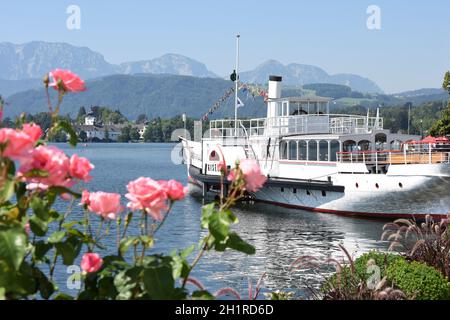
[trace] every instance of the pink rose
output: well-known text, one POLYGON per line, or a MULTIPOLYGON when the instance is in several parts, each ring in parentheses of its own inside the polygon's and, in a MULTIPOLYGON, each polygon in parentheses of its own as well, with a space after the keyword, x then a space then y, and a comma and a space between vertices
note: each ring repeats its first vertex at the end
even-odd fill
POLYGON ((53 82, 48 85, 56 90, 59 90, 58 83, 61 82, 65 90, 69 92, 81 92, 86 90, 85 84, 83 80, 77 75, 67 70, 56 69, 50 73, 50 77, 53 78, 53 82))
MULTIPOLYGON (((263 175, 259 166, 256 160, 249 159, 245 159, 240 162, 239 167, 241 169, 245 183, 245 188, 247 191, 254 192, 258 191, 262 187, 266 181, 267 177, 263 175)), ((234 181, 236 178, 236 173, 233 169, 228 177, 228 181, 234 181)))
POLYGON ((83 255, 82 260, 80 265, 81 265, 82 270, 88 273, 92 273, 96 272, 102 267, 103 261, 99 255, 100 254, 94 253, 88 253, 83 255))
POLYGON ((0 144, 6 144, 6 147, 3 152, 1 156, 9 158, 13 160, 22 161, 26 160, 26 158, 30 156, 30 153, 43 133, 41 129, 38 125, 34 125, 25 124, 23 130, 18 130, 7 128, 0 129, 0 144))
POLYGON ((37 143, 42 136, 43 134, 43 132, 40 126, 35 124, 24 124, 23 127, 22 132, 23 132, 29 136, 34 145, 37 143))
POLYGON ((171 181, 159 181, 160 185, 162 186, 166 193, 169 199, 173 201, 178 201, 184 199, 188 191, 186 187, 184 187, 180 182, 173 180, 169 180, 171 181))
POLYGON ((132 210, 145 210, 155 220, 162 221, 162 216, 161 211, 167 209, 167 193, 161 184, 149 178, 144 178, 142 177, 134 181, 129 182, 127 186, 128 192, 125 196, 130 200, 127 206, 132 210))
POLYGON ((90 204, 90 200, 89 199, 90 195, 89 191, 85 190, 82 191, 81 204, 84 205, 88 205, 90 204))
POLYGON ((71 187, 73 183, 69 176, 69 169, 70 163, 69 159, 62 151, 55 147, 51 146, 39 146, 32 151, 30 159, 23 163, 19 170, 19 174, 23 175, 33 170, 39 170, 47 173, 47 176, 35 176, 24 179, 33 186, 43 189, 53 186, 71 187))
POLYGON ((85 158, 79 157, 75 154, 70 159, 70 167, 69 169, 71 177, 81 180, 85 182, 89 182, 92 178, 89 174, 91 170, 95 168, 89 161, 89 160, 85 158))
POLYGON ((88 209, 92 212, 97 214, 103 217, 104 219, 115 220, 117 216, 123 209, 120 201, 121 199, 121 195, 115 193, 95 192, 89 194, 88 200, 84 199, 85 203, 88 202, 88 209))

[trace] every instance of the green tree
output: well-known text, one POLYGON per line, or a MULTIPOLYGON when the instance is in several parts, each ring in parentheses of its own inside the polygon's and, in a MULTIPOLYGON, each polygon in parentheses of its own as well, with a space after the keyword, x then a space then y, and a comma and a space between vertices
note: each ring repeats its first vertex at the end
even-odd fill
POLYGON ((77 121, 80 123, 82 123, 87 113, 85 108, 83 105, 79 110, 77 116, 77 121))
POLYGON ((131 134, 131 126, 126 126, 122 128, 121 133, 118 138, 118 141, 121 142, 129 142, 131 139, 130 132, 131 134))
POLYGON ((105 137, 105 141, 107 142, 110 142, 110 138, 109 131, 107 127, 105 127, 105 135, 104 133, 105 137))
POLYGON ((140 140, 140 138, 139 129, 136 127, 132 127, 130 130, 130 138, 132 141, 136 141, 140 140))
MULTIPOLYGON (((448 100, 447 106, 442 112, 441 118, 434 123, 430 130, 430 134, 433 136, 442 136, 450 134, 450 100, 448 100)), ((444 81, 442 87, 445 90, 450 94, 450 71, 447 71, 444 77, 444 81)))
POLYGON ((137 117, 136 124, 144 124, 147 120, 147 116, 145 114, 141 114, 137 117))
POLYGON ((159 118, 154 119, 149 125, 145 134, 144 138, 146 142, 165 142, 162 127, 162 122, 161 118, 157 117, 159 118))
POLYGON ((83 142, 87 141, 88 137, 87 138, 87 133, 84 131, 82 129, 79 133, 79 139, 83 142))

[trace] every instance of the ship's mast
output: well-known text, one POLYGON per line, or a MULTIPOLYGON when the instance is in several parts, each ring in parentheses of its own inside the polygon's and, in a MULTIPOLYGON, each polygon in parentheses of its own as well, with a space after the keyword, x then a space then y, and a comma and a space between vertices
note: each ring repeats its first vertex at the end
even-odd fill
POLYGON ((236 47, 236 66, 235 73, 236 71, 235 90, 235 133, 237 136, 237 131, 238 127, 237 122, 238 102, 238 95, 239 75, 239 43, 240 37, 239 33, 236 37, 237 46, 236 47))

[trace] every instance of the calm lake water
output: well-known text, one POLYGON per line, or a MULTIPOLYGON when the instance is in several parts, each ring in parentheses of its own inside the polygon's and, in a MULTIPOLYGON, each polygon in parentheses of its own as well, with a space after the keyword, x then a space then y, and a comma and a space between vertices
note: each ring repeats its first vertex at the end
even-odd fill
MULTIPOLYGON (((268 274, 264 282, 264 291, 281 289, 295 292, 298 297, 305 297, 308 293, 307 286, 317 286, 326 274, 334 269, 329 266, 299 270, 291 273, 287 268, 299 256, 310 256, 324 260, 330 257, 344 259, 337 245, 342 243, 352 255, 357 256, 372 249, 386 249, 386 243, 379 241, 385 221, 359 219, 307 212, 299 210, 289 210, 267 205, 243 204, 234 210, 241 222, 234 228, 242 237, 256 247, 256 255, 249 256, 231 251, 220 254, 214 252, 206 254, 193 273, 194 277, 200 280, 209 291, 213 292, 223 287, 233 287, 246 297, 249 277, 255 283, 264 272, 268 274)), ((87 187, 92 191, 104 191, 125 194, 127 182, 142 176, 150 177, 154 179, 175 179, 187 184, 186 167, 182 165, 174 165, 171 160, 171 153, 175 144, 89 144, 86 148, 80 144, 75 150, 64 144, 57 145, 68 154, 76 153, 89 159, 96 167, 93 173, 93 180, 87 187)), ((184 248, 197 243, 205 233, 200 228, 200 211, 203 200, 190 196, 184 201, 176 204, 165 224, 157 234, 156 244, 152 252, 167 253, 177 248, 184 248)), ((66 289, 66 268, 60 265, 56 277, 62 290, 75 295, 76 291, 66 289)), ((116 252, 114 231, 105 241, 111 249, 111 253, 116 252)), ((77 218, 81 218, 81 210, 77 207, 72 215, 77 218)), ((138 235, 138 230, 135 225, 130 232, 138 235)), ((98 252, 104 256, 109 252, 98 252)), ((68 204, 60 203, 61 208, 68 204)))

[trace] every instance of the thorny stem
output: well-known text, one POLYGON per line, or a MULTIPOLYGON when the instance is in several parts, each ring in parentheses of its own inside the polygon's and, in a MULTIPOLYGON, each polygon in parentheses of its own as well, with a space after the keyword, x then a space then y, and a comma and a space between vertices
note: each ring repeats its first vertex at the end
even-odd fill
POLYGON ((194 268, 198 263, 208 248, 208 242, 211 236, 211 234, 208 234, 204 239, 204 244, 202 248, 199 252, 191 265, 185 278, 183 279, 182 288, 185 288, 185 286, 189 277, 190 274, 194 268))
POLYGON ((54 116, 57 116, 59 113, 61 104, 62 104, 64 93, 65 95, 64 91, 60 90, 58 90, 58 103, 55 109, 54 116))
POLYGON ((159 225, 157 226, 153 232, 153 235, 155 235, 159 229, 163 226, 164 222, 166 221, 169 214, 173 206, 173 202, 171 201, 170 205, 167 211, 159 225))
MULTIPOLYGON (((60 231, 62 230, 62 226, 64 223, 64 222, 68 216, 72 211, 73 210, 74 198, 72 198, 67 210, 67 211, 65 214, 63 219, 59 222, 58 231, 60 231)), ((55 249, 51 265, 49 274, 50 276, 50 280, 53 280, 53 276, 56 265, 57 259, 58 257, 57 250, 55 247, 55 249)))
POLYGON ((53 110, 51 102, 50 97, 48 86, 46 86, 46 90, 47 102, 50 114, 51 113, 53 113, 53 110))

